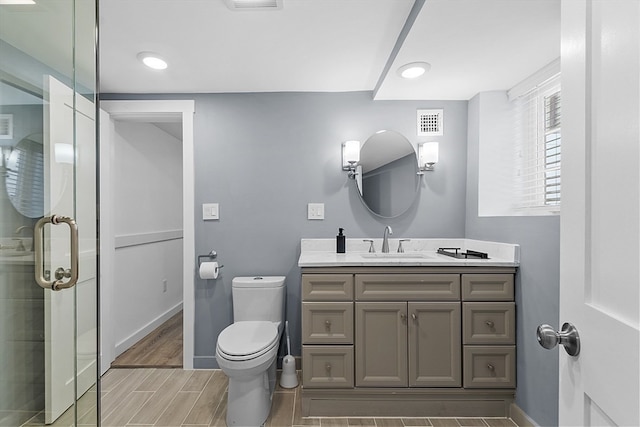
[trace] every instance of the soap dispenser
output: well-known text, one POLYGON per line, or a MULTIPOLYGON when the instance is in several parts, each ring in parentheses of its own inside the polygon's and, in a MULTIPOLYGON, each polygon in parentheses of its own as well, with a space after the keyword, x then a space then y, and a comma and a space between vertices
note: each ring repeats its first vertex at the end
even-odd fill
POLYGON ((339 233, 336 237, 337 247, 336 253, 345 253, 346 243, 346 237, 343 233, 344 229, 343 228, 339 228, 339 233))

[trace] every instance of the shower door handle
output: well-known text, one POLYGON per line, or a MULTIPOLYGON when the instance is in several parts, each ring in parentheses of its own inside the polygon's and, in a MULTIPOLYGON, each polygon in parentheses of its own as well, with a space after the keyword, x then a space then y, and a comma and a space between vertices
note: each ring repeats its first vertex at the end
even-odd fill
POLYGON ((79 275, 78 270, 79 261, 78 238, 78 230, 76 222, 73 218, 63 216, 53 215, 52 216, 44 217, 37 222, 34 228, 35 279, 39 286, 45 289, 50 289, 56 291, 73 287, 77 283, 79 275), (45 272, 43 263, 44 249, 44 226, 47 224, 58 225, 63 223, 68 224, 70 231, 70 261, 71 265, 69 269, 58 267, 55 272, 53 281, 49 271, 45 272), (66 277, 69 281, 63 281, 66 277))

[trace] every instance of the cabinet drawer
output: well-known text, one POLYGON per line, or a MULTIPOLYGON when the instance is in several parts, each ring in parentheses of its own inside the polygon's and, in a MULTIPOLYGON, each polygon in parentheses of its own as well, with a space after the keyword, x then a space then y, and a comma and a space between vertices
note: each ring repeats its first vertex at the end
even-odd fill
POLYGON ((515 346, 464 346, 464 360, 463 375, 465 388, 515 388, 516 382, 516 371, 515 346))
POLYGON ((354 323, 353 316, 353 302, 303 302, 302 307, 302 340, 303 344, 352 344, 354 323))
POLYGON ((302 351, 302 375, 303 387, 308 388, 352 388, 354 384, 354 375, 353 371, 354 363, 354 355, 353 346, 326 346, 304 345, 302 351))
POLYGON ((514 301, 514 276, 511 274, 464 274, 462 277, 462 299, 465 301, 514 301))
POLYGON ((413 301, 417 300, 428 301, 448 301, 460 299, 460 275, 456 274, 358 274, 355 278, 355 300, 370 301, 413 301))
POLYGON ((463 302, 463 344, 515 344, 515 303, 511 302, 499 302, 495 303, 483 302, 463 302))
POLYGON ((349 274, 304 274, 302 277, 302 301, 353 301, 353 275, 349 274))

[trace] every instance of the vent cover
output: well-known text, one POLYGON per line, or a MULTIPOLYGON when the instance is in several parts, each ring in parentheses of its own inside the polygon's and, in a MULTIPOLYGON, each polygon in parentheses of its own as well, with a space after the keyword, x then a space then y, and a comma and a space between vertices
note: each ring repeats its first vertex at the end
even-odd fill
POLYGON ((13 139, 13 114, 0 114, 0 139, 13 139))
POLYGON ((245 10, 245 11, 258 10, 277 10, 282 8, 282 0, 223 0, 229 9, 236 11, 245 10))
POLYGON ((443 135, 443 109, 434 109, 432 110, 417 110, 417 136, 438 136, 443 135))

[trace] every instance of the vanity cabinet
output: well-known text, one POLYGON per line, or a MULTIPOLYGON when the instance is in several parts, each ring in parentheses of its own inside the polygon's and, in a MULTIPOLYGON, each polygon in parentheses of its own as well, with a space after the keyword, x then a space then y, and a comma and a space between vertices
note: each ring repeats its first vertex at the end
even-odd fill
POLYGON ((374 413, 387 416, 505 416, 514 397, 515 379, 515 310, 513 280, 515 268, 447 267, 306 267, 302 275, 302 396, 303 416, 354 416, 374 413))

